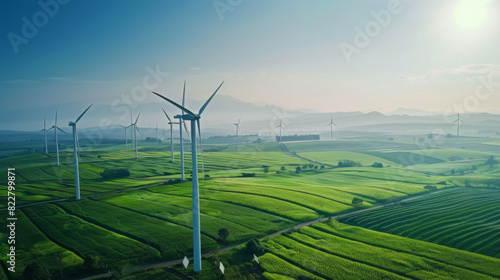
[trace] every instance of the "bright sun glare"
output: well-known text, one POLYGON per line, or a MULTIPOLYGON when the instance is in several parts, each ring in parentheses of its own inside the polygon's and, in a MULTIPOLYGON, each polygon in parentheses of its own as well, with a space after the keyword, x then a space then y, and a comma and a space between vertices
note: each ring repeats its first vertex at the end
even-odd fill
POLYGON ((487 19, 488 15, 488 9, 487 5, 490 0, 462 0, 457 6, 455 10, 454 17, 455 24, 461 29, 467 31, 473 30, 483 25, 487 19))

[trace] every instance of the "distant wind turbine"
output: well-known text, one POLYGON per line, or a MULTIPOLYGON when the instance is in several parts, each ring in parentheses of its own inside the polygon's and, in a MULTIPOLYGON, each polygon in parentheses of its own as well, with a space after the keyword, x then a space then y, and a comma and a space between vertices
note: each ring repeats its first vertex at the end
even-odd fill
POLYGON ((158 149, 158 123, 156 123, 156 145, 158 149))
POLYGON ((127 135, 127 129, 132 126, 128 125, 130 126, 126 126, 120 125, 123 129, 124 127, 125 133, 125 140, 126 152, 128 152, 128 148, 127 135))
POLYGON ((135 133, 139 132, 142 135, 138 128, 137 127, 137 122, 139 118, 140 114, 140 112, 137 117, 135 122, 133 124, 133 131, 132 131, 134 135, 135 143, 135 152, 136 160, 138 157, 138 151, 137 138, 137 134, 135 133))
POLYGON ((331 122, 328 124, 331 128, 331 140, 333 140, 333 125, 337 126, 333 121, 333 116, 331 116, 331 122))
POLYGON ((458 117, 457 120, 454 121, 454 124, 456 121, 457 125, 457 138, 459 137, 460 127, 460 123, 464 123, 460 118, 460 113, 458 113, 458 117))
POLYGON ((198 176, 197 155, 196 132, 196 128, 198 128, 198 132, 200 139, 200 149, 201 147, 201 134, 200 121, 201 115, 209 103, 224 83, 223 81, 220 85, 200 109, 198 115, 171 100, 153 91, 153 93, 163 99, 185 112, 187 114, 177 115, 175 118, 191 121, 191 134, 192 156, 192 200, 193 222, 193 244, 194 266, 194 271, 198 273, 201 269, 201 244, 200 221, 199 195, 198 176))
POLYGON ((237 123, 233 123, 234 126, 235 124, 236 133, 237 149, 239 148, 239 137, 238 139, 240 127, 239 126, 241 118, 242 117, 240 117, 237 123))
POLYGON ((284 130, 282 123, 282 121, 280 118, 280 124, 277 126, 275 126, 280 128, 280 133, 279 137, 280 141, 278 142, 282 142, 282 130, 284 130))
POLYGON ((91 104, 74 122, 70 121, 68 126, 72 126, 73 133, 74 149, 74 158, 75 178, 76 198, 78 200, 80 199, 80 195, 79 176, 78 163, 77 142, 77 138, 78 136, 76 126, 77 123, 82 117, 90 108, 93 105, 91 104))
MULTIPOLYGON (((171 147, 171 161, 174 162, 174 154, 173 137, 173 131, 172 126, 173 124, 177 124, 179 123, 172 122, 168 115, 165 111, 166 110, 162 109, 169 122, 167 123, 170 125, 170 129, 171 147)), ((181 140, 182 142, 182 139, 181 140)))
POLYGON ((56 110, 55 120, 55 124, 48 130, 53 129, 54 129, 55 137, 56 156, 57 160, 57 166, 60 166, 59 153, 58 145, 58 141, 57 130, 59 130, 65 134, 67 135, 68 134, 57 126, 57 112, 56 110))
POLYGON ((45 154, 49 155, 48 154, 48 148, 47 141, 47 137, 46 133, 47 134, 46 124, 45 115, 44 118, 44 127, 41 131, 40 129, 40 132, 44 132, 45 146, 45 154))

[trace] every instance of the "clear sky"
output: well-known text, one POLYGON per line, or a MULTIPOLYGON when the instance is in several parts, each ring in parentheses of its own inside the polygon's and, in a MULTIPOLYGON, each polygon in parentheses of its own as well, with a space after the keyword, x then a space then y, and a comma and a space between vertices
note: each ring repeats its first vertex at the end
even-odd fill
POLYGON ((1 38, 0 90, 2 97, 0 110, 15 113, 17 107, 43 111, 44 107, 80 102, 83 110, 90 102, 103 105, 130 102, 142 103, 158 100, 152 94, 142 97, 141 88, 154 89, 166 95, 179 97, 184 79, 188 80, 190 98, 205 99, 223 79, 225 84, 221 93, 246 101, 278 105, 291 109, 314 109, 322 112, 343 111, 390 111, 400 107, 442 112, 453 111, 498 111, 500 107, 500 83, 487 83, 489 78, 500 82, 500 1, 475 0, 439 1, 401 1, 399 5, 393 1, 294 1, 286 0, 154 1, 96 1, 56 0, 26 1, 2 0, 0 4, 1 38), (47 3, 45 9, 38 3, 47 3))

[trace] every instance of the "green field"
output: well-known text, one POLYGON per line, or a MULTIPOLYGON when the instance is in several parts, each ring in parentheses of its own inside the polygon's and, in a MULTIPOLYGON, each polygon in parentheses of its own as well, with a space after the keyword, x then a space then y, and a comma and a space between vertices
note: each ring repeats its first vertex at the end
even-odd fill
MULTIPOLYGON (((200 194, 202 249, 203 253, 212 253, 229 245, 244 243, 254 237, 263 238, 262 267, 257 267, 238 252, 237 262, 229 264, 229 274, 237 278, 238 272, 267 279, 294 279, 301 275, 319 279, 331 279, 333 274, 348 279, 402 279, 455 278, 462 274, 467 279, 485 279, 498 276, 494 270, 483 269, 478 262, 498 260, 433 244, 365 230, 341 224, 331 225, 319 224, 267 240, 265 236, 301 223, 358 210, 352 204, 353 198, 361 198, 363 202, 360 208, 364 209, 426 193, 424 186, 431 185, 439 189, 468 185, 494 183, 499 167, 483 165, 489 153, 472 149, 438 148, 427 150, 420 164, 405 164, 400 160, 419 156, 422 152, 415 143, 378 140, 285 143, 290 153, 281 151, 277 143, 246 144, 237 151, 234 146, 209 144, 203 156, 206 180, 200 180, 200 194), (469 264, 447 258, 446 253, 473 258, 469 264), (353 160, 362 165, 354 167, 337 167, 338 160, 353 160), (397 243, 370 243, 366 240, 358 240, 363 234, 374 240, 391 239, 397 243), (218 233, 224 227, 231 233, 225 241, 220 240, 218 233), (419 251, 403 250, 406 243, 419 251), (370 167, 375 162, 383 163, 383 168, 370 167), (244 177, 242 173, 255 173, 254 177, 244 177), (377 258, 385 253, 390 259, 377 258), (450 169, 457 169, 456 174, 451 174, 450 169), (356 236, 346 234, 356 230, 356 236)), ((170 163, 170 153, 157 150, 155 146, 142 146, 137 160, 133 152, 125 153, 123 147, 104 145, 92 148, 82 148, 80 159, 81 190, 82 200, 75 202, 72 156, 70 152, 62 152, 61 167, 54 166, 54 155, 31 154, 0 159, 0 167, 16 167, 16 204, 25 207, 18 210, 20 238, 31 238, 18 248, 20 271, 34 262, 58 276, 61 266, 66 276, 97 273, 110 269, 120 271, 131 266, 178 259, 192 254, 191 182, 172 181, 180 178, 179 153, 174 163, 170 163), (103 179, 100 174, 104 169, 129 169, 131 177, 118 179, 103 179), (42 205, 28 205, 37 202, 50 202, 42 205)), ((407 231, 401 235, 451 246, 452 239, 465 246, 454 246, 498 258, 498 220, 498 189, 470 189, 456 188, 397 205, 361 213, 348 219, 361 218, 359 223, 372 221, 371 214, 394 222, 394 229, 407 231), (440 219, 441 206, 461 209, 446 226, 441 228, 431 222, 440 219), (411 229, 418 221, 413 205, 424 201, 424 225, 418 223, 418 230, 411 229), (410 208, 410 220, 403 222, 404 212, 382 212, 405 207, 410 208), (464 191, 488 192, 466 201, 464 191), (468 219, 458 221, 460 212, 468 219), (420 232, 416 237, 407 232, 420 232)), ((168 278, 160 271, 144 272, 141 277, 155 279, 183 279, 183 271, 170 271, 168 278)), ((191 156, 186 152, 186 178, 190 178, 191 156)), ((0 205, 6 206, 6 193, 1 193, 0 205)), ((482 147, 479 141, 470 140, 468 145, 482 147)), ((20 274, 10 275, 19 280, 20 274)), ((382 231, 386 225, 380 222, 382 231)))
POLYGON ((496 189, 467 189, 463 188, 441 192, 436 194, 368 212, 357 214, 340 220, 346 223, 398 235, 431 242, 451 247, 500 258, 500 191, 496 189))
MULTIPOLYGON (((333 220, 323 223, 316 223, 308 227, 267 239, 261 243, 266 252, 259 256, 260 266, 252 260, 252 253, 245 245, 218 257, 226 267, 225 278, 236 279, 242 275, 247 275, 246 279, 301 279, 490 279, 498 279, 500 275, 500 259, 477 254, 430 243, 378 232, 344 224, 333 220), (253 278, 248 278, 250 274, 253 278)), ((198 276, 202 279, 217 279, 218 262, 214 263, 212 257, 203 262, 203 271, 198 276)), ((182 279, 199 279, 179 264, 168 273, 157 272, 170 280, 173 272, 182 275, 182 279)))

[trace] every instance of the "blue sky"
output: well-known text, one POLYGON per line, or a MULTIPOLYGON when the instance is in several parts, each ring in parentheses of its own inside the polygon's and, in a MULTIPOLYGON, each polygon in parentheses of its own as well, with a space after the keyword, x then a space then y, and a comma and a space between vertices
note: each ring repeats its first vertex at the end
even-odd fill
MULTIPOLYGON (((475 112, 500 110, 500 87, 495 84, 479 95, 474 95, 476 88, 481 86, 480 78, 498 80, 500 68, 500 22, 500 2, 484 0, 401 1, 394 13, 389 10, 392 1, 251 1, 247 0, 193 1, 69 1, 65 4, 57 4, 58 11, 39 27, 35 35, 14 47, 9 38, 13 34, 23 36, 24 16, 30 23, 43 18, 44 9, 36 2, 3 0, 0 4, 1 34, 0 90, 3 99, 0 110, 14 117, 19 108, 42 112, 49 107, 77 104, 84 108, 91 102, 102 105, 125 103, 123 96, 128 96, 147 79, 154 89, 178 100, 184 79, 188 81, 188 94, 192 99, 205 99, 223 79, 226 83, 220 92, 246 101, 278 105, 290 109, 312 109, 324 112, 339 111, 389 111, 401 107, 443 112, 456 111, 475 112), (355 47, 356 27, 366 33, 366 28, 377 21, 374 14, 388 14, 391 18, 378 26, 368 43, 347 59, 341 48, 342 43, 355 47), (163 73, 157 80, 147 69, 158 69, 163 73)), ((152 95, 131 100, 137 104, 159 101, 152 95)), ((42 3, 58 3, 53 0, 42 3)))

